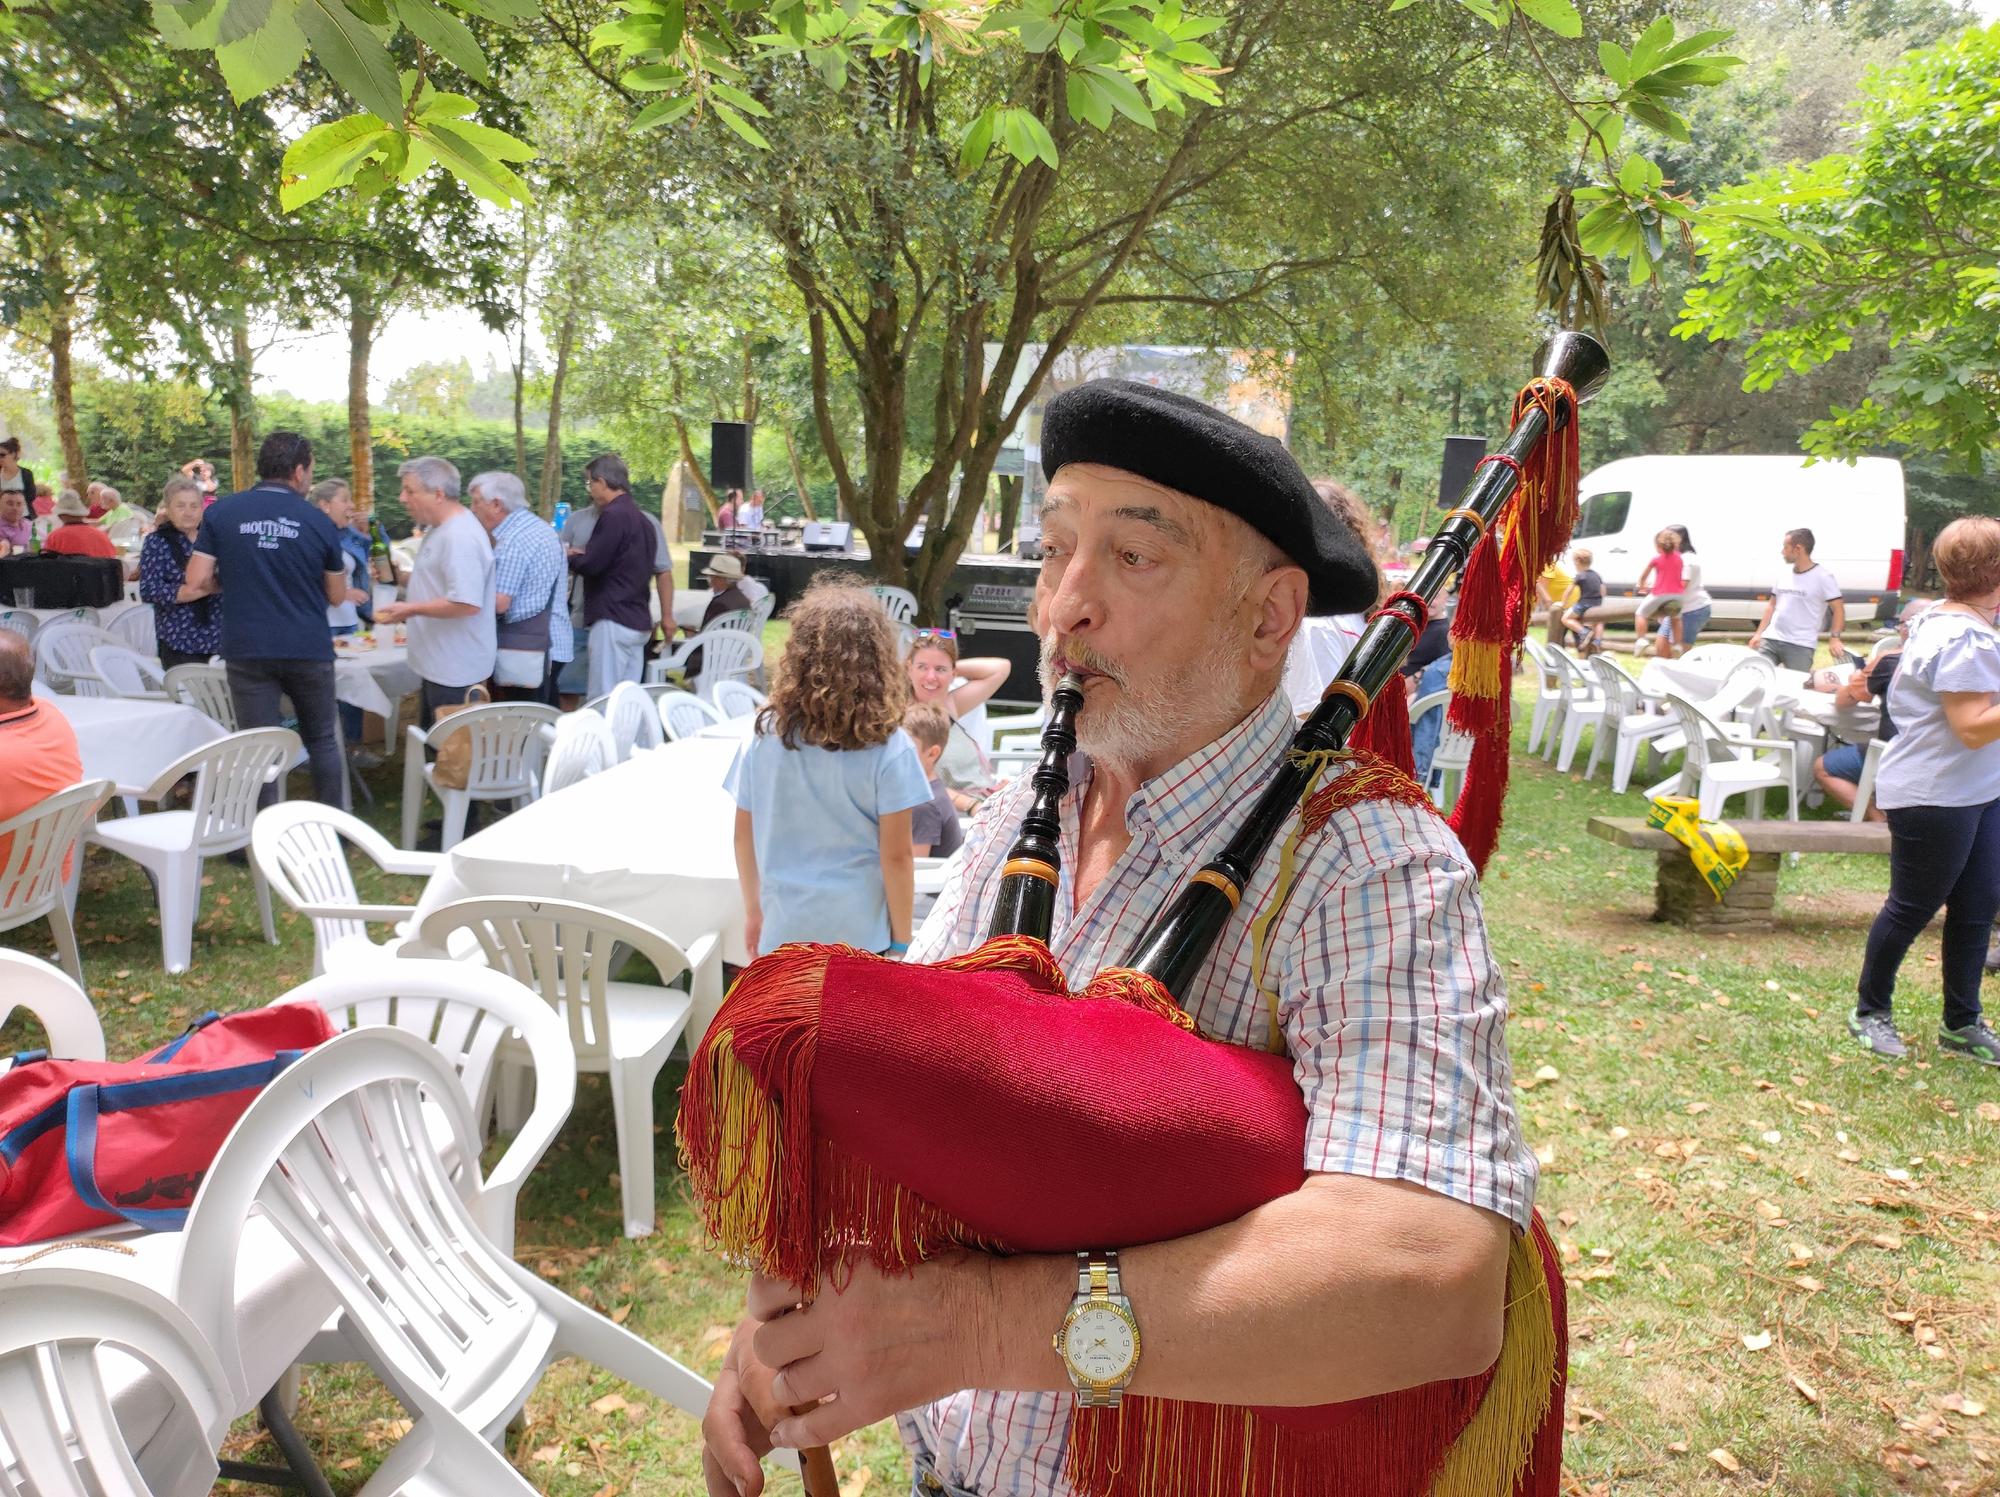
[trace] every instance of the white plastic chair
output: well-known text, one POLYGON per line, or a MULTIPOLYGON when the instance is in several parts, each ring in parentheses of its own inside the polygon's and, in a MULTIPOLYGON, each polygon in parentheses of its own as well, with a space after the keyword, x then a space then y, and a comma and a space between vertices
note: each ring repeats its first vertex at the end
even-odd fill
POLYGON ((868 590, 878 605, 891 620, 898 623, 913 622, 919 603, 914 594, 903 588, 880 584, 870 585, 868 590))
POLYGON ((1872 738, 1867 746, 1853 806, 1849 813, 1850 821, 1858 823, 1866 820, 1868 810, 1872 802, 1876 777, 1881 759, 1888 745, 1886 741, 1879 738, 1872 738))
MULTIPOLYGON (((321 1007, 338 1030, 386 1025, 409 1033, 431 1045, 451 1065, 476 1124, 492 1114, 501 1044, 513 1035, 510 1048, 517 1065, 523 1056, 536 1081, 536 1109, 523 1127, 560 1129, 562 1114, 549 1123, 539 1110, 544 1100, 567 1111, 577 1069, 568 1036, 559 1018, 536 993, 512 977, 469 961, 395 960, 368 969, 321 975, 277 997, 271 1003, 306 1002, 321 1007)), ((517 1198, 537 1158, 511 1151, 485 1178, 479 1214, 482 1228, 505 1251, 514 1249, 517 1198)), ((445 1148, 444 1159, 455 1170, 462 1161, 445 1148)), ((448 1131, 433 1136, 448 1147, 448 1131)))
POLYGON ((1731 643, 1711 643, 1698 645, 1678 657, 1681 662, 1691 665, 1703 665, 1714 663, 1733 665, 1740 660, 1748 658, 1763 658, 1747 646, 1731 643))
POLYGON ((1533 639, 1523 639, 1523 647, 1535 668, 1536 694, 1526 747, 1532 754, 1543 742, 1543 735, 1551 720, 1558 717, 1563 698, 1562 687, 1563 673, 1560 666, 1550 657, 1550 651, 1533 639))
POLYGON ((166 688, 171 699, 203 713, 232 733, 237 730, 237 720, 225 666, 212 664, 190 663, 173 667, 164 674, 166 688))
MULTIPOLYGON (((261 791, 281 778, 301 751, 299 735, 281 727, 240 731, 195 749, 170 765, 136 799, 158 804, 187 776, 197 777, 189 809, 152 812, 96 824, 89 833, 90 840, 135 860, 152 875, 158 896, 163 960, 168 973, 186 972, 191 963, 192 936, 201 900, 203 860, 250 846, 261 791)), ((251 872, 266 941, 277 944, 268 883, 255 860, 251 872)))
MULTIPOLYGON (((54 1058, 93 1061, 104 1061, 106 1053, 102 1030, 88 995, 79 982, 55 966, 22 952, 0 949, 0 1026, 4 1026, 16 1012, 24 1012, 38 1023, 46 1037, 45 1051, 54 1058)), ((0 1054, 0 1075, 11 1066, 11 1057, 0 1054)))
POLYGON ((553 707, 537 703, 506 702, 475 706, 438 720, 427 733, 413 724, 406 729, 401 838, 403 848, 414 848, 426 787, 438 796, 443 806, 442 850, 449 851, 461 840, 472 801, 531 801, 539 792, 540 771, 546 744, 540 729, 553 726, 562 715, 553 707), (471 755, 465 788, 439 787, 425 749, 438 749, 457 734, 471 734, 471 755))
POLYGON ((314 801, 280 802, 259 812, 253 824, 251 850, 256 868, 288 908, 308 919, 314 932, 314 975, 395 955, 397 940, 377 944, 367 933, 368 924, 402 924, 415 914, 413 907, 362 903, 347 859, 346 844, 351 843, 383 872, 427 879, 442 862, 442 854, 397 850, 384 836, 351 814, 314 801))
MULTIPOLYGON (((1424 784, 1425 789, 1439 809, 1447 813, 1451 810, 1462 787, 1473 747, 1472 737, 1452 726, 1447 718, 1440 726, 1440 734, 1424 784)), ((1416 698, 1408 706, 1412 724, 1433 707, 1441 710, 1448 708, 1449 691, 1436 691, 1416 698)))
POLYGON ((164 673, 157 660, 128 647, 99 645, 90 652, 90 659, 95 673, 105 684, 111 695, 130 699, 164 701, 170 700, 164 673))
POLYGON ((1729 734, 1701 708, 1671 693, 1667 701, 1686 738, 1686 751, 1679 777, 1648 790, 1649 798, 1676 784, 1679 795, 1696 794, 1700 803, 1699 816, 1704 820, 1721 820, 1727 801, 1739 795, 1749 795, 1749 819, 1762 820, 1764 791, 1782 787, 1787 797, 1787 819, 1797 820, 1799 795, 1796 774, 1797 744, 1789 739, 1740 739, 1729 734))
POLYGON ((731 719, 754 715, 768 700, 767 696, 745 681, 734 679, 726 679, 716 683, 712 696, 712 704, 724 719, 731 719))
MULTIPOLYGON (((613 766, 620 760, 611 728, 598 713, 586 710, 565 714, 554 727, 540 793, 549 795, 613 766)), ((650 719, 652 715, 652 704, 641 696, 641 701, 650 719)), ((652 718, 655 735, 660 732, 656 718, 652 718)))
POLYGON ((1562 647, 1552 647, 1547 654, 1561 672, 1563 700, 1559 750, 1556 760, 1557 771, 1567 773, 1571 767, 1585 727, 1602 725, 1606 718, 1608 703, 1603 693, 1579 660, 1562 647))
POLYGON ((84 981, 73 920, 74 892, 84 853, 81 840, 116 787, 110 780, 81 781, 0 824, 0 932, 47 917, 64 969, 80 986, 84 981), (71 861, 71 873, 65 876, 65 860, 71 861))
POLYGON ((732 629, 717 629, 712 627, 683 642, 670 653, 656 658, 648 668, 648 682, 658 683, 666 681, 671 670, 685 670, 688 661, 698 650, 701 654, 700 670, 693 683, 695 693, 707 698, 717 681, 732 677, 748 677, 763 666, 764 656, 761 640, 752 634, 732 629))
MULTIPOLYGON (((576 1355, 698 1417, 705 1410, 710 1385, 647 1343, 534 1276, 502 1252, 487 1229, 489 1184, 470 1166, 451 1171, 434 1142, 434 1119, 445 1125, 458 1160, 479 1158, 474 1116, 450 1061, 429 1042, 402 1030, 372 1026, 335 1037, 298 1060, 244 1112, 204 1180, 185 1229, 178 1297, 217 1348, 231 1393, 245 1397, 243 1354, 235 1329, 234 1292, 244 1222, 258 1212, 339 1299, 341 1337, 358 1347, 410 1412, 415 1425, 389 1453, 366 1490, 488 1496, 534 1491, 495 1446, 554 1360, 576 1355)), ((573 1099, 574 1076, 550 1076, 548 1091, 493 1173, 518 1175, 542 1156, 573 1099)))
POLYGON ((663 730, 667 739, 673 741, 698 735, 702 728, 727 720, 716 705, 685 691, 675 690, 661 695, 658 700, 658 709, 663 730))
POLYGON ((0 1276, 0 1483, 8 1497, 201 1497, 213 1488, 219 1472, 217 1455, 230 1423, 223 1366, 194 1322, 173 1300, 140 1283, 84 1265, 99 1254, 75 1249, 0 1276), (112 1388, 135 1363, 168 1393, 161 1427, 134 1449, 114 1412, 112 1388))
POLYGON ((132 650, 157 662, 158 652, 155 611, 151 604, 140 603, 127 606, 102 623, 102 627, 117 637, 132 650))
POLYGON ((91 665, 91 652, 100 645, 121 646, 126 642, 93 624, 71 619, 56 619, 45 624, 34 637, 33 646, 37 672, 56 691, 80 696, 107 697, 113 694, 91 665))
POLYGON ((0 609, 0 629, 6 629, 16 633, 31 644, 40 626, 40 619, 34 614, 24 609, 0 609))
POLYGON ((724 612, 705 622, 702 627, 702 631, 726 629, 738 632, 755 634, 760 632, 754 623, 754 612, 751 607, 724 612))
POLYGON ((1641 745, 1646 745, 1657 759, 1685 747, 1678 721, 1670 712, 1652 710, 1636 681, 1606 655, 1593 655, 1588 662, 1610 707, 1595 737, 1584 778, 1592 779, 1607 748, 1616 743, 1611 755, 1613 763, 1612 789, 1621 795, 1628 789, 1641 745))
MULTIPOLYGON (((628 1237, 649 1236, 655 1227, 653 1090, 660 1071, 698 1004, 707 1020, 721 1003, 722 981, 719 933, 709 933, 685 950, 657 930, 608 911, 571 901, 474 898, 447 904, 423 919, 411 954, 449 952, 454 932, 471 930, 489 966, 533 988, 565 1020, 579 1071, 609 1075, 615 1117, 625 1232, 628 1237), (689 990, 611 980, 623 947, 634 950, 654 967, 663 985, 689 973, 689 990)), ((503 1124, 518 1112, 518 1069, 504 1081, 499 1110, 503 1124)))
POLYGON ((653 749, 664 743, 664 732, 655 701, 638 683, 622 682, 612 689, 603 719, 607 723, 614 746, 614 762, 623 762, 636 749, 653 749))
POLYGON ((752 623, 751 632, 761 638, 764 629, 774 614, 777 604, 775 595, 766 593, 754 598, 751 605, 752 623))

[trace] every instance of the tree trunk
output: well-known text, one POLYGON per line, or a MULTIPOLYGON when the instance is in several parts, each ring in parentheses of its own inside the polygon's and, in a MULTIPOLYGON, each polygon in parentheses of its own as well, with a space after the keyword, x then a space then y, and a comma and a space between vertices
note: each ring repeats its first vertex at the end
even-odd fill
POLYGON ((231 458, 233 482, 237 489, 248 489, 255 481, 255 437, 252 386, 254 358, 249 335, 247 312, 238 307, 230 315, 231 357, 230 389, 228 395, 231 424, 231 458))
POLYGON ((88 482, 87 468, 77 424, 72 353, 75 305, 73 294, 66 285, 52 310, 50 343, 51 355, 52 396, 60 442, 69 485, 81 493, 88 482))
POLYGON ((1000 494, 997 549, 1003 553, 1013 547, 1025 486, 1024 477, 1004 477, 999 480, 1000 494))
POLYGON ((781 423, 780 425, 795 486, 805 518, 809 521, 817 521, 812 501, 794 438, 788 425, 781 423))
POLYGON ((710 520, 715 520, 719 513, 719 505, 712 487, 696 461, 685 421, 676 410, 673 419, 681 449, 683 464, 702 499, 710 520))
POLYGON ((540 490, 539 508, 544 518, 552 518, 561 489, 561 414, 562 394, 574 341, 578 317, 576 295, 569 296, 561 329, 552 379, 540 490))
POLYGON ((516 474, 526 475, 527 470, 527 458, 524 417, 524 398, 526 351, 525 319, 524 319, 516 359, 513 364, 513 389, 512 394, 516 474))
POLYGON ((363 513, 373 508, 373 469, 372 432, 368 387, 369 364, 380 315, 358 291, 350 294, 349 314, 348 436, 349 446, 349 484, 356 510, 363 513))

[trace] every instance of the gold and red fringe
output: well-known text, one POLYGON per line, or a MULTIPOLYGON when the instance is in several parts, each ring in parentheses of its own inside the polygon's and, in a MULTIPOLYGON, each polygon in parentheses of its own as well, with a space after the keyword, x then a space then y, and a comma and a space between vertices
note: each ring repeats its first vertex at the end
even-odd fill
POLYGON ((1374 698, 1368 712, 1350 735, 1346 745, 1349 749, 1377 756, 1409 776, 1414 776, 1415 766, 1407 695, 1400 676, 1393 676, 1374 698))
MULTIPOLYGON (((1317 833, 1336 812, 1347 809, 1366 799, 1382 799, 1436 813, 1436 806, 1414 779, 1411 772, 1379 754, 1360 748, 1346 750, 1347 768, 1332 781, 1311 793, 1300 807, 1301 829, 1306 836, 1317 833)), ((1400 684, 1392 688, 1400 696, 1400 684)))

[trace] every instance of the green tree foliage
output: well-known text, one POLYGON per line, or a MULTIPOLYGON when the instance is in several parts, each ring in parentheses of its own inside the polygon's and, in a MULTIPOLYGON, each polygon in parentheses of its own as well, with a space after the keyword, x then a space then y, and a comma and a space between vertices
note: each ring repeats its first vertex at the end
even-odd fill
POLYGON ((1683 336, 1745 340, 1745 388, 1766 391, 1780 381, 1839 363, 1878 330, 1892 347, 1857 405, 1835 407, 1804 434, 1806 449, 1822 456, 1845 456, 1890 444, 1945 457, 1968 474, 1989 470, 2000 451, 2000 25, 1974 29, 1871 74, 1865 85, 1857 146, 1803 165, 1763 172, 1722 196, 1770 216, 1719 220, 1703 231, 1707 258, 1698 284, 1689 290, 1679 330, 1683 336))
POLYGON ((449 422, 468 415, 475 378, 470 362, 461 357, 450 361, 426 361, 413 366, 389 383, 383 404, 388 411, 399 416, 415 416, 439 423, 449 422))

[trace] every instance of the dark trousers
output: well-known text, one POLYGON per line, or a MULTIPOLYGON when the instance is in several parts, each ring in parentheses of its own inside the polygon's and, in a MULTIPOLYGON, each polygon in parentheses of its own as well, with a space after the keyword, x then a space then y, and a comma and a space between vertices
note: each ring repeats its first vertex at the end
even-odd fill
POLYGON ((420 712, 419 727, 426 732, 435 724, 437 711, 439 707, 462 705, 467 701, 469 693, 486 683, 455 687, 424 680, 420 688, 420 712))
POLYGON ((2000 801, 1965 807, 1918 807, 1885 811, 1892 836, 1890 893, 1870 930, 1858 985, 1860 1012, 1889 1015, 1897 972, 1909 946, 1941 907, 1945 910, 1943 941, 1943 1023, 1954 1030, 1975 1023, 1981 1015, 1980 987, 1990 928, 2000 907, 2000 801))
POLYGON ((182 665, 193 664, 206 664, 211 658, 209 654, 182 651, 160 643, 158 647, 158 655, 162 671, 170 670, 182 665))
MULTIPOLYGON (((324 804, 344 809, 346 783, 337 725, 334 664, 333 660, 253 659, 226 662, 228 679, 239 728, 278 726, 282 723, 282 699, 289 697, 298 720, 298 730, 309 755, 314 798, 324 804)), ((260 799, 261 806, 276 802, 278 786, 272 785, 260 799)))

